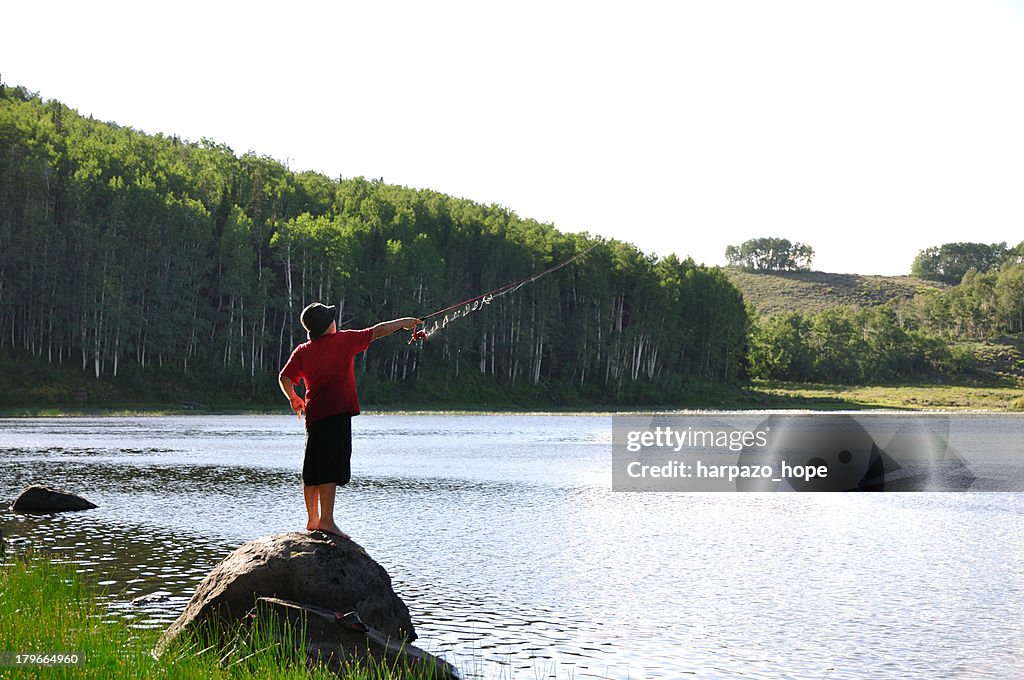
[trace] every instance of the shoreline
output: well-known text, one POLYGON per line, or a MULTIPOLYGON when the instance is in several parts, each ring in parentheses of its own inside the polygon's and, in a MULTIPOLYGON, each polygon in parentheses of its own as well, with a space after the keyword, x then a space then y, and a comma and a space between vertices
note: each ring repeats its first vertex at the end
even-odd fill
MULTIPOLYGON (((104 591, 95 574, 80 575, 73 562, 53 553, 29 551, 0 563, 0 587, 9 597, 0 598, 0 636, 7 648, 0 657, 0 676, 10 669, 13 677, 75 677, 133 680, 137 678, 208 678, 212 680, 300 680, 335 677, 325 665, 308 668, 303 631, 287 623, 279 624, 264 618, 247 640, 245 655, 230 651, 240 627, 189 631, 162 650, 159 642, 166 628, 133 626, 126 618, 113 617, 102 597, 104 591), (226 650, 233 663, 225 664, 226 650)), ((355 680, 434 680, 436 675, 427 668, 391 666, 383 661, 357 660, 345 667, 345 677, 355 680)))
MULTIPOLYGON (((882 412, 1024 415, 1024 389, 1011 387, 935 385, 866 386, 792 384, 765 384, 746 389, 740 399, 711 399, 706 407, 690 404, 676 406, 663 404, 651 405, 557 407, 547 404, 538 406, 481 404, 474 406, 462 404, 447 406, 426 405, 396 406, 368 404, 361 415, 372 416, 395 415, 470 415, 605 416, 645 414, 662 415, 710 414, 728 412, 782 412, 801 413, 836 412, 882 412)), ((60 404, 0 407, 0 418, 124 417, 167 416, 289 415, 286 406, 254 406, 144 403, 100 405, 60 404)))

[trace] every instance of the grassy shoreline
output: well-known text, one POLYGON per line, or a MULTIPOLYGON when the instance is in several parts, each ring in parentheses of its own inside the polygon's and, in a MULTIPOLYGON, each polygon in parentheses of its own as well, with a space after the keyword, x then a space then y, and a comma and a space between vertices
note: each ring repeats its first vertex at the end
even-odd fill
MULTIPOLYGON (((760 382, 750 388, 708 399, 706 403, 561 407, 549 404, 530 406, 519 404, 461 404, 392 406, 388 405, 363 405, 365 415, 474 415, 481 414, 584 415, 611 415, 619 413, 640 413, 688 411, 757 410, 836 410, 977 411, 1003 413, 1024 412, 1024 387, 1004 385, 954 385, 920 384, 877 386, 760 382)), ((0 406, 0 418, 31 417, 97 417, 183 415, 288 415, 287 406, 208 405, 142 404, 83 405, 76 404, 0 406)))
MULTIPOLYGON (((51 561, 41 554, 12 556, 0 569, 0 677, 35 678, 95 678, 99 680, 134 680, 138 678, 165 678, 169 680, 213 679, 324 680, 337 677, 324 668, 306 669, 305 655, 279 640, 302 639, 295 631, 270 625, 261 637, 259 625, 255 637, 248 637, 232 656, 219 653, 225 638, 199 635, 177 641, 157 658, 152 652, 163 630, 134 628, 122 619, 112 618, 99 601, 99 591, 68 562, 51 561), (14 655, 77 655, 80 664, 59 666, 19 665, 14 655)), ((348 666, 346 676, 352 680, 432 680, 433 672, 389 668, 384 663, 348 666)))
POLYGON ((897 386, 858 386, 773 383, 763 385, 761 389, 772 397, 805 401, 818 404, 834 403, 847 405, 852 404, 854 408, 866 408, 887 410, 1015 413, 1024 412, 1024 387, 996 386, 933 385, 919 384, 897 386))

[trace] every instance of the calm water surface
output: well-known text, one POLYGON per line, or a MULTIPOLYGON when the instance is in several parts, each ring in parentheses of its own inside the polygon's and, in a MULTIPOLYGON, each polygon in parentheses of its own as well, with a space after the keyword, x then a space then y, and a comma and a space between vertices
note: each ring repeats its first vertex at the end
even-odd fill
MULTIPOLYGON (((631 494, 610 492, 611 418, 583 416, 364 416, 354 419, 353 482, 338 493, 338 523, 388 570, 412 614, 423 647, 456 663, 471 675, 486 678, 704 678, 1024 677, 1024 501, 1017 493, 817 494, 631 494)), ((305 526, 300 481, 302 430, 295 417, 260 416, 0 419, 0 500, 11 500, 27 483, 42 482, 77 491, 99 505, 97 510, 36 518, 0 512, 0 526, 13 544, 44 546, 66 554, 106 586, 112 614, 142 626, 164 626, 180 612, 197 584, 216 563, 245 540, 305 526), (161 602, 131 606, 133 597, 161 595, 161 602)), ((1024 419, 971 416, 957 427, 980 442, 1023 449, 1024 419)))

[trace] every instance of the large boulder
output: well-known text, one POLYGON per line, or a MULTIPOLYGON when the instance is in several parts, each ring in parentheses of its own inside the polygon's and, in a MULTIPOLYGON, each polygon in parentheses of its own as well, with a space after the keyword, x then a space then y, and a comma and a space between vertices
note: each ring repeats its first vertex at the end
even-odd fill
POLYGON ((185 630, 209 626, 222 630, 234 630, 261 597, 277 598, 316 606, 331 611, 355 611, 366 625, 392 640, 410 642, 416 637, 407 606, 394 592, 387 572, 353 541, 320 531, 311 533, 291 532, 258 539, 242 545, 215 567, 199 585, 183 613, 168 627, 157 648, 158 653, 185 630))
POLYGON ((11 510, 17 513, 51 513, 67 511, 75 511, 96 508, 96 505, 75 494, 42 485, 29 485, 18 497, 11 506, 11 510))

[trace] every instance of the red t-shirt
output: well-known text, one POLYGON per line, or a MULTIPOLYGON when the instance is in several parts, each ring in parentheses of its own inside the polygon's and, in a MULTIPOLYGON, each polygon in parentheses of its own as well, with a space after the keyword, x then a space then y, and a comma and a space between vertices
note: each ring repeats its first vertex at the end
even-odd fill
POLYGON ((354 355, 367 349, 372 339, 373 330, 369 328, 360 330, 345 330, 319 336, 296 347, 280 374, 296 383, 302 378, 306 385, 306 426, 321 418, 338 414, 358 415, 360 410, 353 369, 354 355))

